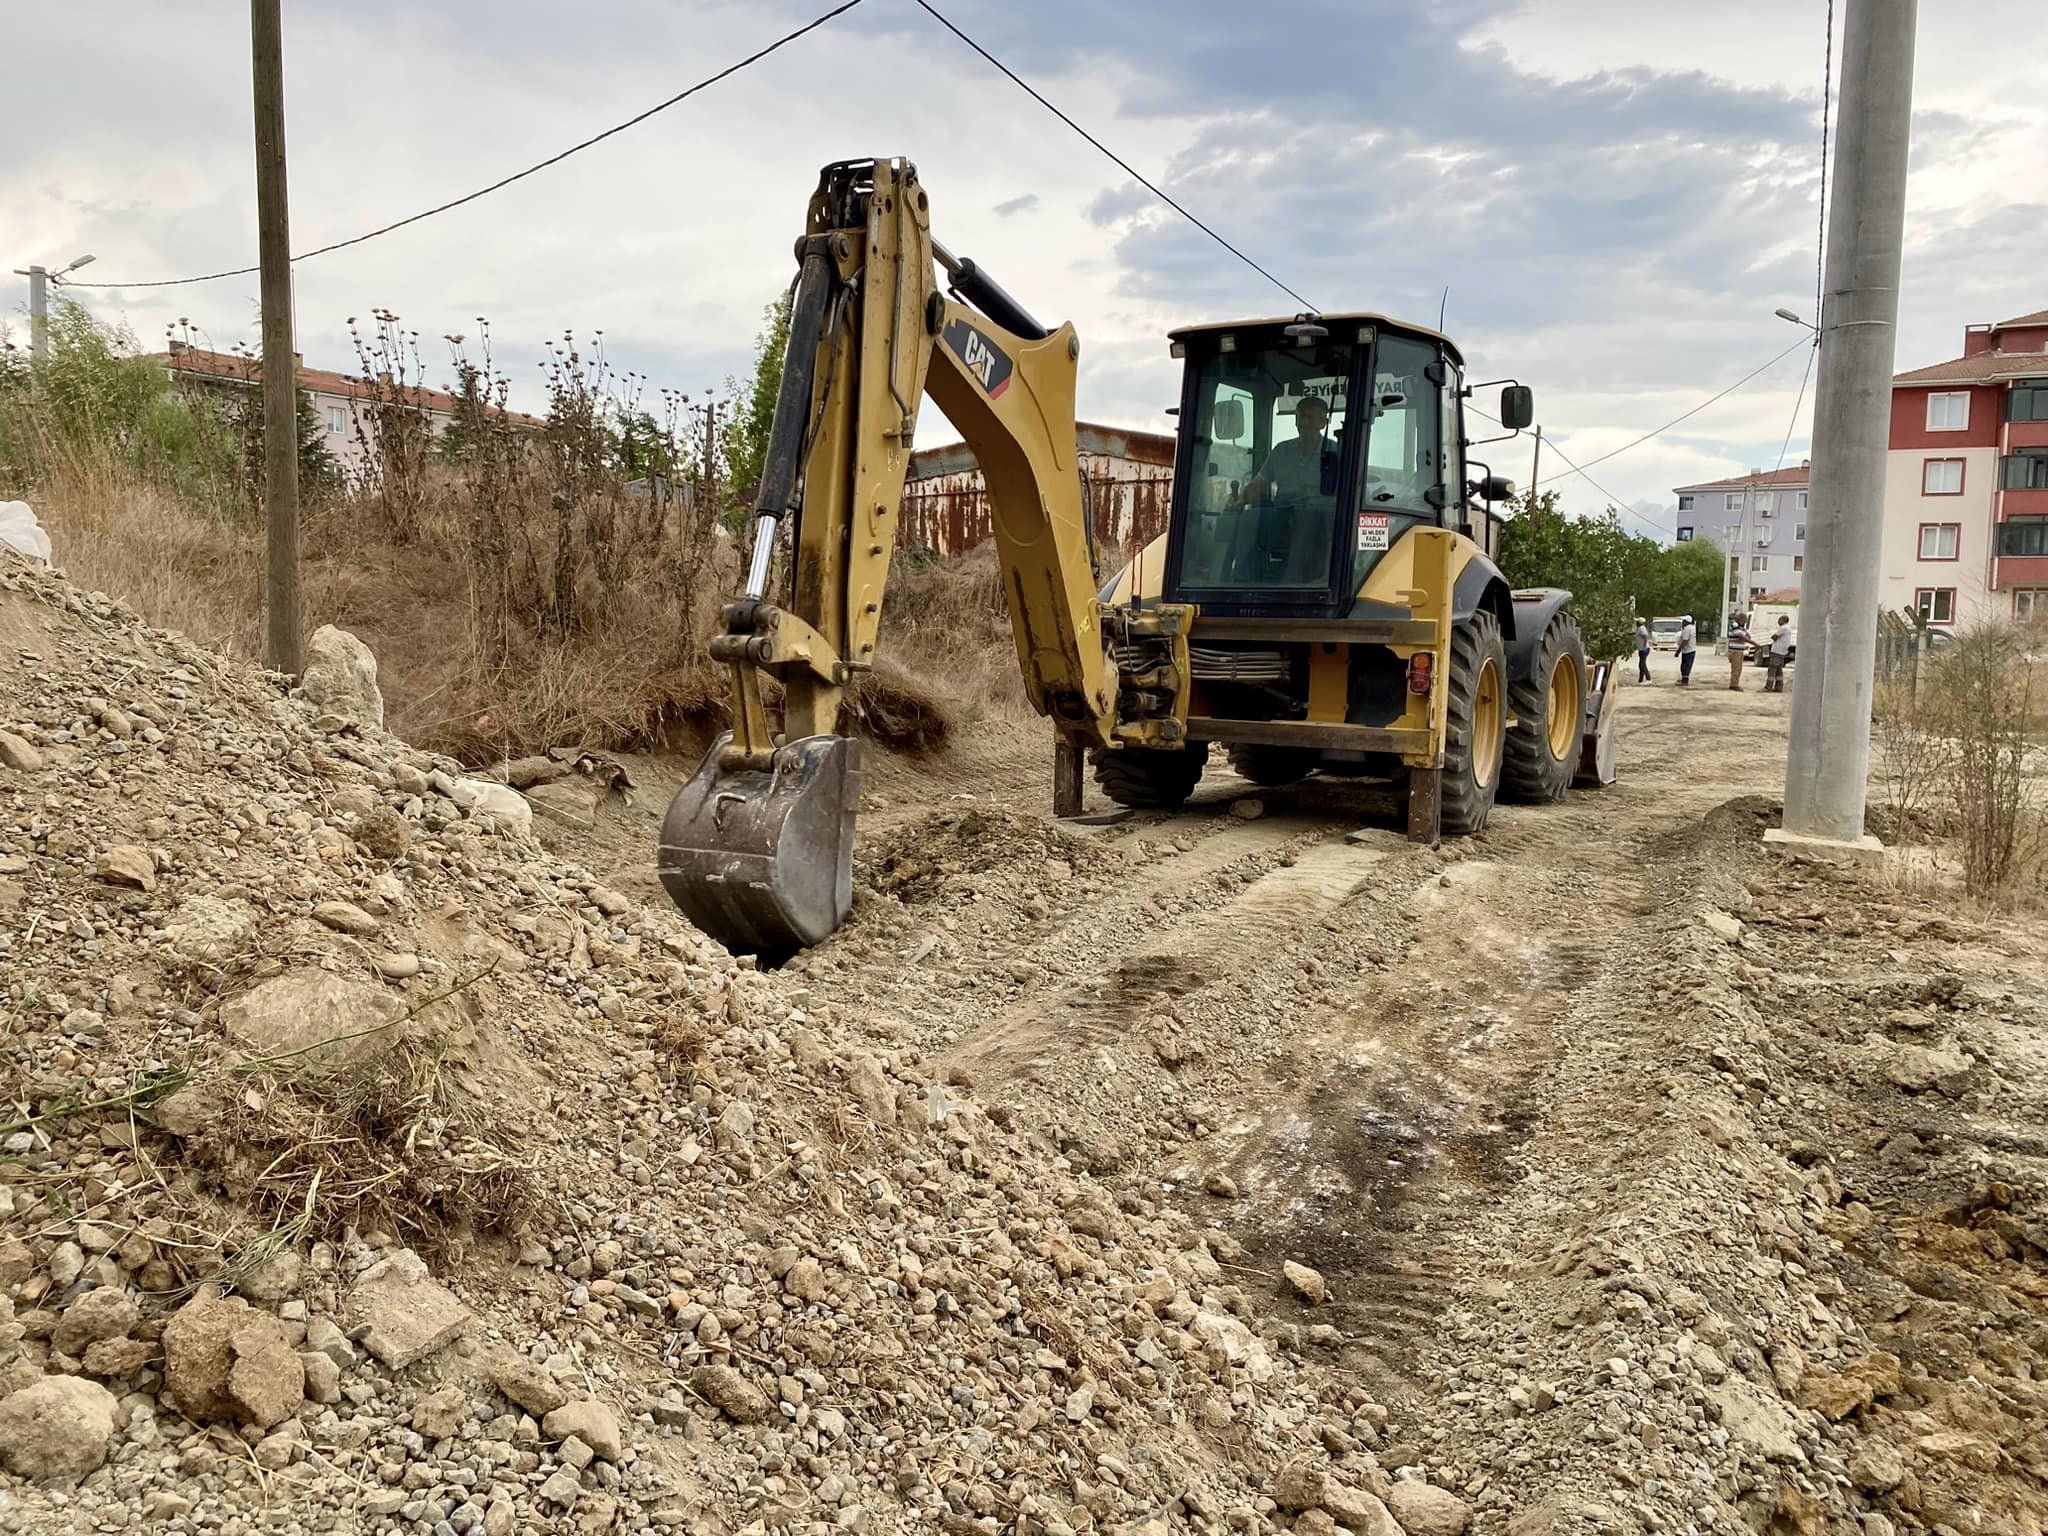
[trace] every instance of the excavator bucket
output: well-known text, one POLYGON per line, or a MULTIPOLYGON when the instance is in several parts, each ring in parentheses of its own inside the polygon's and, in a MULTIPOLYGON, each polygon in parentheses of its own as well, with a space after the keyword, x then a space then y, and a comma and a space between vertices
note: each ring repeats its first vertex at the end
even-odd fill
POLYGON ((673 798, 662 827, 657 868, 662 884, 690 921, 731 950, 778 961, 831 935, 846 918, 851 908, 853 832, 860 791, 862 744, 838 735, 807 736, 776 749, 768 770, 724 769, 719 761, 733 739, 728 732, 716 741, 695 774, 673 798))

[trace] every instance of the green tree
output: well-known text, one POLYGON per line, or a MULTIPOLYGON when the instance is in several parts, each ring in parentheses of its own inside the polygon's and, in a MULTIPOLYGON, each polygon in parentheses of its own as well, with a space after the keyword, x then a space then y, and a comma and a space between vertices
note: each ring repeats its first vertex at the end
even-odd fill
POLYGON ((1630 648, 1634 615, 1632 584, 1659 547, 1652 541, 1628 534, 1612 507, 1595 517, 1572 518, 1562 512, 1556 491, 1516 498, 1515 510, 1502 527, 1498 562, 1513 587, 1561 587, 1573 592, 1572 610, 1578 617, 1590 656, 1614 657, 1630 648))
POLYGON ((786 291, 763 310, 763 327, 756 337, 756 355, 752 378, 744 393, 733 379, 727 379, 727 397, 738 400, 738 408, 724 436, 723 450, 728 488, 737 506, 749 506, 757 492, 764 467, 789 334, 791 295, 786 291))
POLYGON ((1702 620, 1714 620, 1720 612, 1723 584, 1726 578, 1724 557, 1718 547, 1710 541, 1696 539, 1661 548, 1652 563, 1647 582, 1637 590, 1646 614, 1691 614, 1702 620))

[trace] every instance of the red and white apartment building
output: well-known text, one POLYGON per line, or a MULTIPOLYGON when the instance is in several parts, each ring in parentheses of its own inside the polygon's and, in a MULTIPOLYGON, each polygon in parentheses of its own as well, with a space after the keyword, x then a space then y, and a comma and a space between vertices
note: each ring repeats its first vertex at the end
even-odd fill
POLYGON ((2048 615, 2048 309, 2004 321, 1967 326, 1960 358, 1896 374, 1893 390, 1884 516, 1882 602, 1888 609, 1914 608, 1934 625, 1948 626, 1984 618, 2048 615))

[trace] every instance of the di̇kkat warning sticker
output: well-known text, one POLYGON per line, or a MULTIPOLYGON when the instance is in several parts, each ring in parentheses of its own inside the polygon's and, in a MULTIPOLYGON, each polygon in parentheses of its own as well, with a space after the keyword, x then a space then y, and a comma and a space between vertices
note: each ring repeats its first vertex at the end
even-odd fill
POLYGON ((1381 513, 1359 513, 1357 523, 1357 551, 1385 551, 1389 548, 1390 515, 1381 513))

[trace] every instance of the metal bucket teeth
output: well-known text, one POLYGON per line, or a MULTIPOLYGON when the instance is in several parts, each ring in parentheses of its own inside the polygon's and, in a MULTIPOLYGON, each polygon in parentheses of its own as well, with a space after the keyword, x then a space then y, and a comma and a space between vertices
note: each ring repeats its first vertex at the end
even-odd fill
POLYGON ((729 732, 716 741, 694 775, 675 796, 663 821, 657 866, 660 879, 675 903, 694 924, 732 951, 781 960, 827 937, 844 922, 851 908, 853 834, 861 781, 862 743, 842 736, 822 735, 799 739, 776 750, 771 770, 726 772, 719 767, 720 754, 732 740, 729 732))

